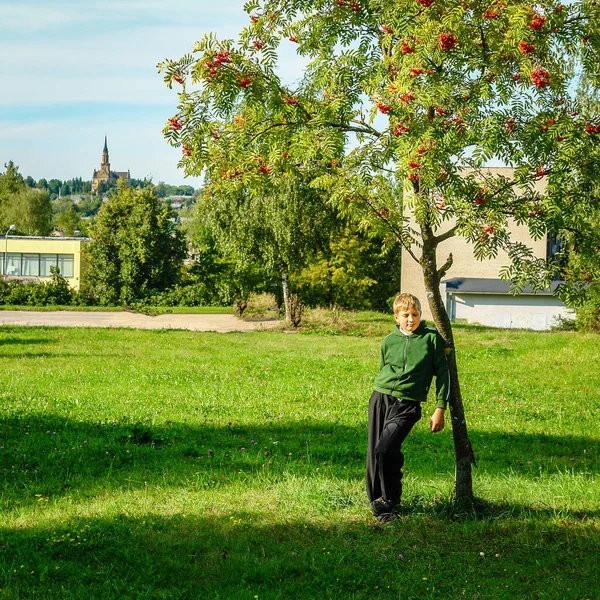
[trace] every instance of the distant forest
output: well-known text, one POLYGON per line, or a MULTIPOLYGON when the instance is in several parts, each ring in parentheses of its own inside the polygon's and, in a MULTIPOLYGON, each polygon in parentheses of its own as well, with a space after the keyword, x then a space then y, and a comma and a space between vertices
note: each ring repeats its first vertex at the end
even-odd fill
MULTIPOLYGON (((37 181, 30 176, 26 176, 23 181, 28 187, 43 190, 47 192, 51 200, 62 198, 73 195, 91 194, 92 181, 79 178, 75 178, 64 181, 57 179, 49 179, 42 178, 37 181)), ((197 191, 191 185, 182 185, 178 186, 167 184, 161 181, 154 186, 155 194, 160 198, 165 198, 171 196, 195 196, 197 191)), ((130 186, 136 188, 141 188, 153 185, 151 178, 138 179, 130 178, 130 186)), ((102 191, 109 191, 106 187, 102 191)))

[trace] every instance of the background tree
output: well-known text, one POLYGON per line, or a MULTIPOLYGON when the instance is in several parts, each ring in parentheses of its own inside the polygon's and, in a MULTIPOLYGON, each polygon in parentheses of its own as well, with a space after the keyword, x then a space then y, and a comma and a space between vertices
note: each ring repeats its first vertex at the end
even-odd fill
POLYGON ((471 242, 479 259, 506 250, 511 264, 502 272, 518 288, 526 283, 546 287, 560 263, 537 259, 527 245, 510 240, 511 222, 526 224, 534 238, 551 231, 558 236, 571 232, 591 240, 594 233, 579 216, 593 210, 595 197, 585 192, 590 173, 575 166, 597 142, 600 131, 598 115, 579 100, 581 86, 598 90, 600 59, 600 5, 592 0, 561 5, 557 1, 484 3, 477 0, 368 0, 252 0, 245 5, 251 19, 236 41, 207 36, 194 47, 194 54, 160 65, 168 85, 183 85, 176 115, 170 119, 164 134, 171 143, 182 148, 181 166, 194 175, 205 169, 214 174, 235 165, 249 186, 261 174, 275 180, 283 169, 281 154, 316 179, 312 183, 330 191, 330 202, 345 212, 364 214, 366 210, 384 222, 422 268, 428 303, 437 327, 448 347, 452 386, 451 410, 456 456, 456 496, 461 499, 472 498, 471 465, 474 459, 468 437, 457 371, 452 330, 438 286, 452 265, 452 256, 437 257, 438 244, 458 234, 471 242), (280 43, 294 44, 307 63, 303 79, 293 87, 281 80, 276 69, 277 51, 280 43), (486 168, 492 159, 515 169, 513 179, 491 174, 486 168), (393 184, 407 185, 404 206, 393 184), (544 176, 548 184, 544 192, 536 190, 535 182, 544 176), (570 182, 569 194, 564 194, 564 182, 570 182), (410 214, 411 222, 404 220, 403 210, 410 214))
POLYGON ((180 275, 182 264, 186 254, 183 237, 171 221, 173 214, 170 208, 159 201, 151 188, 133 189, 119 186, 118 192, 103 205, 98 213, 95 224, 89 228, 92 241, 86 248, 86 260, 88 264, 82 288, 83 295, 90 297, 100 304, 129 303, 153 291, 161 291, 176 283, 180 275))
POLYGON ((52 229, 52 211, 50 201, 47 193, 29 187, 15 165, 11 160, 6 166, 6 172, 0 175, 0 230, 5 231, 12 224, 16 225, 15 233, 23 235, 38 235, 42 236, 49 235, 52 229))
MULTIPOLYGON (((251 186, 246 185, 241 177, 235 173, 240 171, 231 164, 228 170, 208 174, 209 185, 196 205, 195 218, 211 231, 221 253, 235 258, 236 268, 240 273, 256 270, 254 265, 260 265, 266 277, 273 276, 280 279, 287 323, 299 319, 301 314, 293 315, 293 304, 298 301, 292 297, 289 276, 306 265, 309 259, 320 249, 328 245, 330 232, 339 225, 331 208, 327 206, 317 190, 311 188, 294 168, 290 168, 277 180, 262 176, 251 186)), ((248 293, 254 290, 244 287, 239 290, 248 293)), ((260 166, 256 170, 261 173, 260 166)))
POLYGON ((57 228, 63 231, 68 236, 74 236, 76 231, 83 233, 85 229, 85 223, 81 218, 80 214, 71 202, 70 205, 56 216, 56 222, 57 228))

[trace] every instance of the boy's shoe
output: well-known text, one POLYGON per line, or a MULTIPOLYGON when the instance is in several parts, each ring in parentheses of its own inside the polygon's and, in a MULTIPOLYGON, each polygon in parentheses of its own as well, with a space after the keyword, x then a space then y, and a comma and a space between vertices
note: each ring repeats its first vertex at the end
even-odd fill
POLYGON ((395 512, 391 512, 389 513, 383 513, 377 516, 376 517, 376 518, 380 523, 385 524, 389 523, 397 519, 399 515, 395 512))
POLYGON ((389 500, 383 498, 379 498, 370 503, 370 507, 373 515, 377 518, 384 515, 389 515, 394 514, 395 504, 389 500))

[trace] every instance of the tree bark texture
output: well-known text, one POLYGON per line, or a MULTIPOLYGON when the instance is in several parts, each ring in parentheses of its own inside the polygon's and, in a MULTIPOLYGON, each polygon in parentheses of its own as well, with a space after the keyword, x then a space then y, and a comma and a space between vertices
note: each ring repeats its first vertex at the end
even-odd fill
POLYGON ((290 294, 288 282, 288 275, 285 270, 282 274, 282 293, 284 302, 285 314, 285 320, 288 325, 291 324, 292 319, 291 310, 290 294))
POLYGON ((436 252, 439 241, 434 236, 431 228, 422 226, 423 244, 423 250, 420 262, 423 272, 428 304, 432 313, 434 322, 438 331, 444 340, 448 352, 447 358, 451 384, 450 403, 450 411, 455 452, 456 465, 455 478, 455 499, 459 501, 471 501, 473 497, 472 478, 472 465, 476 462, 468 434, 459 381, 454 340, 451 324, 439 288, 441 277, 437 267, 436 252))

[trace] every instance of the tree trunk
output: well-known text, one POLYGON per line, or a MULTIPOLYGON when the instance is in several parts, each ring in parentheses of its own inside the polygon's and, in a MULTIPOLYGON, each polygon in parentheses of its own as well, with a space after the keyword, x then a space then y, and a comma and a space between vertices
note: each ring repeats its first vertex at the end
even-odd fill
POLYGON ((284 302, 285 314, 285 318, 286 324, 290 325, 292 321, 291 308, 290 294, 288 282, 288 278, 287 271, 282 272, 282 293, 284 302))
POLYGON ((442 272, 438 271, 436 257, 436 251, 438 243, 430 228, 422 227, 423 241, 423 251, 420 263, 423 270, 427 299, 437 329, 444 341, 449 352, 447 358, 451 384, 450 403, 450 411, 455 451, 456 466, 455 475, 455 489, 454 494, 457 501, 470 503, 473 497, 471 465, 475 463, 475 458, 469 438, 467 428, 459 382, 453 333, 450 320, 440 293, 439 285, 441 278, 449 266, 444 268, 442 272))

